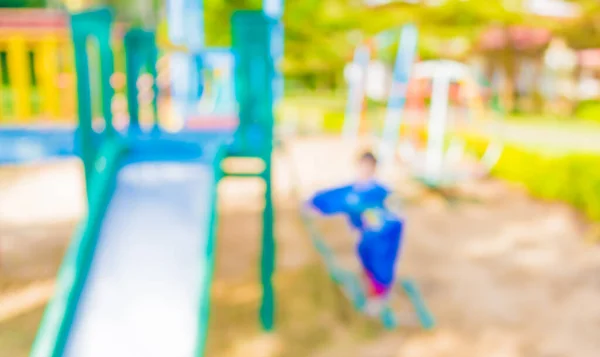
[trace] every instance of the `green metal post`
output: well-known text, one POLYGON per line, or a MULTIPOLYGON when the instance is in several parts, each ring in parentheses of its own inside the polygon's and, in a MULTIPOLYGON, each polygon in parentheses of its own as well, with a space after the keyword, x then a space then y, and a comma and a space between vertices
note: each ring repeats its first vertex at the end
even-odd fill
POLYGON ((83 291, 85 282, 91 267, 92 257, 98 237, 102 220, 109 202, 120 159, 126 152, 126 146, 116 139, 116 132, 113 126, 111 104, 113 92, 110 82, 114 67, 113 54, 110 45, 112 14, 107 8, 73 15, 71 21, 77 78, 79 127, 78 128, 82 159, 84 163, 88 200, 88 214, 73 240, 59 274, 56 294, 47 309, 31 353, 34 357, 63 356, 68 345, 67 341, 76 318, 76 307, 83 291), (105 122, 105 128, 102 139, 107 139, 103 146, 95 141, 96 136, 93 129, 93 116, 90 86, 90 67, 87 43, 90 38, 95 39, 98 45, 102 100, 101 107, 105 122), (96 159, 104 164, 96 166, 96 159))
POLYGON ((115 135, 115 131, 112 121, 112 99, 114 91, 110 83, 110 78, 114 71, 114 61, 110 41, 111 37, 112 13, 106 8, 93 11, 75 14, 71 18, 71 27, 74 46, 76 71, 77 75, 78 109, 79 126, 78 130, 81 150, 81 154, 84 166, 88 199, 91 186, 91 179, 97 154, 97 148, 94 142, 93 118, 90 85, 90 75, 88 49, 87 45, 90 38, 97 40, 100 58, 101 91, 102 95, 102 112, 105 123, 104 138, 109 138, 115 135))
POLYGON ((273 285, 273 275, 275 271, 275 253, 276 249, 274 235, 274 209, 273 204, 271 157, 265 161, 266 166, 264 175, 265 187, 265 205, 263 213, 263 227, 262 246, 261 269, 261 282, 263 286, 263 298, 260 310, 260 318, 263 328, 268 331, 273 329, 274 325, 274 319, 275 297, 273 285))
POLYGON ((265 169, 259 176, 265 181, 265 204, 263 212, 262 251, 260 270, 261 281, 263 288, 263 293, 260 311, 260 320, 264 329, 268 331, 273 329, 274 325, 275 298, 273 284, 273 277, 275 270, 275 260, 276 246, 274 236, 274 217, 272 183, 272 162, 274 117, 273 110, 273 90, 272 85, 275 74, 275 67, 274 60, 271 54, 271 30, 276 22, 266 17, 262 11, 239 11, 232 16, 233 48, 236 58, 235 81, 237 99, 240 105, 240 123, 233 146, 237 151, 231 155, 260 158, 265 163, 265 169))
POLYGON ((152 104, 153 116, 153 130, 159 130, 157 100, 158 93, 156 64, 158 56, 158 51, 156 45, 155 35, 153 32, 140 29, 132 29, 125 35, 124 42, 126 61, 127 95, 130 116, 129 127, 130 133, 140 131, 139 114, 139 102, 138 98, 139 92, 137 85, 141 70, 145 67, 153 82, 152 86, 153 96, 152 104))

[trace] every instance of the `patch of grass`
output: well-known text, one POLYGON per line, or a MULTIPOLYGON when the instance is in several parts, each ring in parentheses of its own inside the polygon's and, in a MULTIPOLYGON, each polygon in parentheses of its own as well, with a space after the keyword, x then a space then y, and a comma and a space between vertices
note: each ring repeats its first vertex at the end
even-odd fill
MULTIPOLYGON (((546 153, 515 145, 506 145, 499 162, 492 171, 493 175, 509 181, 519 183, 526 187, 533 196, 543 199, 568 203, 581 211, 591 220, 600 221, 600 169, 598 165, 600 158, 600 153, 581 153, 577 152, 560 154, 546 153)), ((470 138, 471 146, 480 151, 486 144, 486 139, 477 138, 470 138)))

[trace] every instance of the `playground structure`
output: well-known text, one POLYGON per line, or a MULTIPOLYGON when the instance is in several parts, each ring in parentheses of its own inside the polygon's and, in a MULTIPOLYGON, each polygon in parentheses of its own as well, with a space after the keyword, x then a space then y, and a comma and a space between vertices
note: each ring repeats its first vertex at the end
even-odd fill
MULTIPOLYGON (((588 264, 598 254, 590 255, 590 247, 580 247, 577 230, 581 228, 581 223, 570 217, 573 212, 557 204, 547 205, 521 193, 506 189, 500 191, 496 185, 505 185, 493 179, 493 182, 481 182, 469 187, 468 192, 483 193, 476 196, 478 201, 463 206, 459 214, 437 201, 423 200, 421 204, 407 208, 411 232, 408 239, 415 237, 407 261, 402 261, 402 270, 406 268, 419 276, 418 281, 422 283, 438 319, 445 325, 438 333, 417 333, 383 334, 378 338, 374 336, 371 327, 368 332, 370 336, 367 342, 357 336, 351 320, 340 323, 331 323, 330 311, 320 307, 318 318, 310 319, 308 311, 302 308, 307 302, 306 295, 312 293, 312 287, 321 287, 320 283, 313 283, 312 279, 301 276, 299 281, 287 281, 285 273, 279 277, 284 284, 278 287, 284 293, 289 291, 291 296, 298 296, 299 303, 295 320, 304 321, 303 328, 310 327, 314 320, 325 321, 328 328, 344 335, 336 340, 321 342, 324 348, 318 346, 312 349, 314 355, 333 354, 339 349, 341 355, 351 350, 379 353, 385 355, 401 355, 437 353, 467 355, 480 355, 492 350, 518 354, 521 345, 526 353, 568 353, 574 349, 578 352, 590 347, 586 355, 594 356, 595 334, 587 334, 585 338, 570 337, 561 326, 557 327, 550 322, 559 319, 567 313, 574 318, 566 322, 570 327, 583 326, 593 327, 593 316, 583 320, 583 316, 599 315, 595 312, 579 314, 577 308, 563 310, 561 306, 581 306, 583 301, 590 301, 589 307, 594 305, 593 269, 588 264), (552 304, 553 291, 571 276, 581 276, 590 286, 582 291, 579 285, 571 292, 566 292, 560 302, 552 304), (529 272, 536 271, 535 278, 543 282, 532 289, 524 289, 529 283, 522 273, 525 269, 529 272), (548 274, 552 269, 535 268, 543 265, 544 260, 547 266, 553 266, 557 260, 567 262, 561 274, 548 274), (531 321, 530 312, 545 317, 544 321, 531 321), (346 344, 345 348, 333 348, 333 343, 346 344), (514 247, 502 243, 508 239, 515 242, 514 247), (501 248, 493 252, 485 247, 490 245, 501 248), (544 311, 559 311, 549 317, 544 311), (560 341, 548 346, 548 340, 560 341), (588 344, 580 343, 584 339, 591 340, 588 344), (515 330, 515 323, 524 328, 515 330), (397 345, 384 348, 397 341, 397 345), (446 326, 451 329, 450 337, 446 326), (530 234, 533 230, 539 234, 530 234), (582 300, 582 294, 587 298, 582 300)), ((137 205, 148 202, 154 206, 156 202, 161 202, 167 211, 178 213, 185 220, 196 220, 188 216, 202 217, 191 204, 188 214, 177 210, 171 202, 186 202, 179 193, 183 191, 193 197, 187 201, 195 200, 203 194, 196 192, 193 187, 186 187, 179 190, 172 187, 168 182, 174 181, 181 186, 188 186, 173 178, 166 178, 160 188, 173 198, 159 197, 155 200, 144 200, 136 193, 155 192, 156 177, 162 177, 146 164, 130 163, 121 170, 122 177, 118 183, 121 192, 114 195, 113 205, 120 196, 121 211, 116 207, 110 208, 113 218, 120 213, 126 216, 140 207, 127 207, 126 201, 132 201, 137 205), (128 196, 126 191, 133 191, 131 182, 139 177, 141 189, 128 196)), ((232 324, 216 323, 218 329, 221 325, 228 331, 210 331, 210 340, 215 336, 231 340, 228 344, 238 344, 230 336, 241 336, 247 328, 238 323, 241 319, 238 314, 219 313, 223 309, 240 307, 240 302, 222 303, 230 299, 218 300, 217 315, 228 315, 222 319, 232 324)), ((342 258, 352 258, 347 237, 340 232, 339 237, 327 241, 342 258)), ((249 284, 245 280, 219 286, 217 299, 230 292, 235 295, 239 292, 246 292, 249 284)), ((242 225, 237 212, 231 215, 232 225, 239 223, 240 229, 230 233, 232 244, 237 243, 239 238, 245 238, 243 230, 250 231, 249 226, 242 225)), ((344 281, 348 276, 338 270, 325 247, 322 254, 335 280, 344 281)), ((170 322, 174 320, 163 318, 164 307, 140 320, 145 324, 141 331, 148 330, 145 325, 151 325, 156 321, 170 322)), ((250 247, 244 258, 234 267, 235 271, 225 272, 225 276, 237 274, 238 269, 243 274, 248 275, 245 270, 247 259, 254 259, 255 248, 250 247)), ((291 250, 299 250, 304 233, 299 236, 295 231, 292 244, 280 243, 284 247, 292 245, 291 250)), ((180 230, 168 230, 170 243, 176 247, 182 244, 178 238, 180 230)), ((182 135, 188 135, 192 144, 196 141, 190 133, 178 133, 168 137, 178 141, 184 139, 182 135)), ((140 137, 152 140, 156 137, 124 133, 128 140, 136 141, 140 137)), ((315 152, 330 153, 328 158, 335 157, 335 151, 326 145, 315 152)), ((190 180, 189 186, 205 186, 204 178, 190 180)), ((243 305, 253 318, 254 305, 254 300, 243 305)), ((167 338, 173 341, 182 341, 170 336, 157 334, 151 335, 158 340, 167 338)), ((420 120, 408 134, 419 133, 423 126, 420 120)), ((158 221, 164 217, 156 217, 144 207, 141 213, 158 221)), ((454 118, 449 115, 447 124, 448 132, 453 132, 454 118)), ((411 193, 415 186, 400 185, 400 191, 411 193)), ((127 267, 138 272, 148 265, 142 260, 142 268, 136 267, 132 264, 127 267)), ((119 285, 106 287, 111 290, 129 292, 119 285)), ((156 241, 152 235, 148 235, 147 245, 154 246, 156 241)), ((143 313, 145 300, 140 299, 141 306, 135 309, 137 313, 143 313)), ((196 241, 201 234, 188 235, 180 235, 196 241)), ((308 264, 311 257, 304 249, 301 253, 308 264)), ((295 307, 289 301, 281 301, 288 310, 295 307)), ((315 245, 319 245, 324 241, 316 232, 315 245)), ((452 146, 451 138, 445 147, 447 156, 452 146)), ((185 310, 191 305, 187 299, 181 304, 185 310)), ((408 118, 402 118, 405 127, 411 124, 408 118)), ((105 239, 113 233, 106 231, 101 233, 105 239)), ((190 250, 197 247, 196 243, 185 245, 190 250)), ((92 293, 88 293, 79 300, 85 302, 92 293)), ((413 71, 415 78, 420 66, 416 64, 413 71)), ((467 123, 466 114, 458 119, 463 123, 467 123)), ((310 344, 306 339, 301 338, 298 344, 310 344)), ((296 230, 283 226, 282 232, 296 230)), ((91 263, 92 267, 102 261, 96 259, 91 263)), ((152 274, 160 276, 161 272, 152 269, 152 274)), ((95 252, 99 258, 101 249, 99 245, 95 252)), ((131 336, 130 332, 119 329, 124 335, 131 336)), ((186 262, 194 260, 185 258, 183 265, 190 267, 186 262)), ((146 351, 127 351, 131 355, 146 351)), ((423 73, 424 82, 429 82, 429 77, 423 73)), ((288 338, 293 342, 299 340, 292 335, 288 338)), ((110 252, 119 255, 121 251, 111 249, 110 252)), ((175 172, 164 176, 179 177, 175 172)), ((423 145, 429 137, 423 134, 423 145)), ((165 219, 173 219, 172 214, 167 214, 165 219)), ((155 223, 151 227, 161 227, 161 223, 155 223)), ((195 307, 191 314, 197 319, 195 307)), ((223 355, 230 351, 225 345, 223 355)), ((227 259, 225 270, 232 262, 227 259)), ((153 340, 149 340, 153 346, 159 345, 153 340)), ((288 343, 285 333, 280 336, 288 343)), ((332 175, 333 169, 323 174, 332 175)), ((250 193, 244 201, 253 198, 250 193)), ((182 276, 186 281, 195 279, 182 276)), ((201 241, 200 246, 204 248, 205 243, 201 241)), ((136 219, 129 223, 138 224, 136 219)), ((580 336, 585 334, 572 334, 572 336, 580 336)), ((406 136, 404 140, 414 140, 406 136)), ((351 166, 338 165, 337 168, 351 166)), ((287 251, 282 256, 288 258, 287 251)), ((329 299, 320 302, 330 303, 329 299)), ((103 160, 97 160, 101 166, 103 160)), ((242 201, 237 197, 233 201, 242 201)), ((223 247, 223 241, 217 243, 223 247)), ((198 296, 194 291, 190 295, 198 296)), ((334 141, 329 139, 329 146, 334 141)), ((161 169, 168 169, 166 164, 161 169)), ((114 228, 119 223, 114 221, 114 228)), ((136 261, 141 261, 137 254, 136 261)), ((102 289, 95 289, 100 294, 102 289)), ((325 339, 320 334, 318 339, 325 339)), ((98 354, 107 352, 103 349, 98 354)), ((254 261, 249 268, 253 269, 254 261)), ((310 274, 313 268, 310 264, 310 274)), ((406 133, 401 130, 400 135, 406 133)))
POLYGON ((237 116, 237 103, 235 99, 234 80, 234 56, 230 49, 224 48, 209 48, 192 52, 188 50, 167 45, 162 47, 164 51, 159 58, 157 67, 160 98, 158 105, 163 113, 167 113, 169 129, 177 131, 183 128, 234 128, 238 125, 237 116), (186 72, 191 70, 178 68, 175 64, 195 58, 195 66, 202 69, 198 74, 194 68, 193 72, 201 81, 201 86, 198 82, 187 80, 193 75, 186 72), (201 95, 194 94, 200 89, 201 95), (182 84, 176 78, 181 78, 182 84), (187 86, 194 86, 193 90, 187 86))
MULTIPOLYGON (((389 165, 398 157, 407 163, 417 179, 430 187, 451 186, 462 180, 487 174, 498 160, 502 151, 502 143, 499 125, 499 115, 488 115, 484 107, 482 88, 472 70, 464 64, 445 60, 418 62, 413 65, 416 59, 417 31, 411 24, 401 28, 398 50, 396 55, 381 134, 374 133, 375 137, 380 138, 379 155, 382 162, 389 165), (467 153, 464 137, 468 128, 487 123, 493 125, 483 130, 492 130, 492 139, 482 155, 466 160, 467 153), (468 109, 466 115, 450 109, 450 97, 458 104, 468 109), (425 118, 425 99, 429 90, 431 91, 429 110, 429 118, 425 118), (407 103, 417 110, 407 114, 407 103)), ((349 75, 349 92, 343 131, 345 138, 355 138, 366 129, 366 86, 372 53, 393 45, 396 29, 380 33, 367 43, 357 46, 349 75)))
MULTIPOLYGON (((68 16, 62 12, 27 10, 3 10, 1 15, 0 40, 1 95, 0 100, 0 165, 11 164, 22 164, 75 155, 75 137, 74 133, 76 118, 76 74, 68 16)), ((125 82, 117 80, 122 77, 117 70, 110 83, 118 94, 115 103, 123 102, 125 94, 125 82)), ((101 93, 95 75, 92 81, 92 93, 95 97, 93 111, 95 118, 102 115, 98 97, 101 93)), ((122 49, 116 48, 115 53, 117 68, 122 71, 124 66, 124 58, 122 49)), ((121 120, 117 114, 117 121, 121 120)))
POLYGON ((3 10, 1 14, 0 39, 0 142, 0 164, 14 164, 51 156, 73 155, 72 131, 66 130, 65 126, 72 125, 75 114, 75 78, 71 43, 68 28, 68 19, 62 13, 33 10, 3 10))
MULTIPOLYGON (((0 29, 0 114, 0 139, 3 144, 0 150, 0 164, 22 164, 75 155, 74 129, 76 120, 76 76, 68 17, 62 13, 31 10, 8 10, 2 12, 2 25, 0 29)), ((233 129, 237 124, 233 84, 233 57, 229 49, 204 49, 192 51, 198 59, 204 60, 206 64, 196 64, 209 72, 203 84, 206 90, 202 97, 202 102, 195 112, 190 113, 191 119, 177 115, 177 101, 172 98, 176 91, 171 80, 178 74, 173 74, 169 66, 177 63, 177 58, 189 58, 190 49, 186 49, 187 53, 179 53, 163 43, 159 48, 158 72, 160 95, 157 102, 165 129, 173 131, 183 128, 187 119, 189 127, 211 127, 226 126, 233 129)), ((123 34, 123 24, 115 24, 115 30, 111 36, 114 46, 115 72, 110 81, 117 97, 113 103, 115 110, 115 128, 121 128, 128 120, 126 111, 125 54, 118 40, 123 34)), ((94 117, 101 117, 99 79, 94 74, 91 79, 94 117)), ((142 92, 148 92, 147 78, 142 83, 142 92)), ((147 115, 141 115, 144 123, 147 115)), ((195 104, 199 101, 192 98, 195 104)))
MULTIPOLYGON (((357 137, 361 131, 361 123, 365 123, 366 113, 365 88, 367 83, 368 67, 371 59, 380 51, 393 45, 398 35, 398 29, 393 29, 378 34, 365 43, 358 46, 355 51, 352 65, 349 72, 349 92, 343 131, 343 136, 347 138, 357 137)), ((398 118, 405 103, 406 92, 412 65, 415 60, 417 46, 418 30, 412 25, 406 25, 399 30, 399 44, 394 63, 391 85, 388 95, 388 105, 385 119, 384 140, 389 141, 389 146, 394 146, 395 136, 388 137, 385 133, 398 131, 400 122, 398 118)))
MULTIPOLYGON (((0 116, 0 165, 30 163, 75 155, 74 129, 76 124, 76 80, 68 16, 63 13, 32 10, 3 10, 0 31, 0 116)), ((204 46, 203 11, 200 1, 182 1, 170 0, 168 4, 175 7, 169 14, 169 41, 159 41, 158 82, 160 93, 157 104, 165 130, 176 131, 184 127, 205 128, 236 128, 237 122, 233 83, 233 54, 227 48, 209 48, 204 46), (190 11, 197 16, 192 19, 190 11)), ((114 44, 115 72, 110 82, 118 98, 114 101, 116 129, 128 121, 126 110, 125 55, 118 38, 122 36, 124 24, 116 24, 111 38, 114 44)), ((94 117, 101 117, 99 79, 94 74, 91 79, 94 117)), ((265 0, 265 11, 274 20, 279 21, 282 9, 281 1, 265 0)), ((281 97, 282 78, 277 69, 274 84, 277 97, 281 97)), ((273 30, 274 43, 282 42, 280 25, 273 30)), ((276 58, 281 58, 282 44, 277 44, 271 50, 276 58)), ((148 115, 141 115, 144 123, 148 115)), ((146 84, 143 92, 149 92, 146 84)))
POLYGON ((0 74, 2 95, 0 99, 0 122, 4 125, 8 122, 15 125, 31 124, 35 121, 54 121, 66 123, 75 118, 75 89, 74 72, 67 18, 63 14, 36 10, 3 10, 1 15, 0 38, 0 61, 1 69, 0 74))
MULTIPOLYGON (((174 349, 181 355, 203 355, 207 330, 210 284, 214 258, 216 186, 220 179, 229 176, 261 178, 266 183, 262 241, 261 278, 263 297, 260 312, 261 325, 268 331, 274 327, 274 295, 272 281, 274 266, 273 210, 271 180, 271 157, 273 149, 274 102, 277 96, 276 54, 272 42, 277 40, 278 20, 258 12, 238 12, 233 17, 233 49, 209 50, 186 54, 199 57, 202 68, 214 70, 223 58, 236 59, 223 65, 224 78, 216 81, 208 102, 200 103, 201 112, 235 117, 235 126, 184 126, 179 132, 167 128, 159 110, 162 90, 157 69, 159 50, 153 33, 136 29, 115 32, 110 10, 103 9, 72 15, 70 22, 77 77, 78 127, 20 127, 3 129, 8 138, 39 140, 36 147, 54 145, 54 152, 7 153, 20 162, 26 157, 47 157, 78 154, 84 163, 89 213, 73 240, 59 274, 57 293, 48 307, 31 356, 88 355, 90 350, 105 355, 172 354, 174 349), (227 172, 221 167, 222 161, 231 158, 259 159, 263 167, 255 172, 227 172), (118 81, 116 56, 120 49, 123 53, 124 84, 118 81), (151 316, 169 319, 169 331, 155 323, 151 316), (114 315, 119 315, 120 327, 114 326, 114 315), (178 237, 167 242, 165 237, 172 233, 178 237), (97 44, 95 50, 88 45, 90 39, 97 44), (165 301, 175 301, 179 304, 165 305, 165 301)), ((402 285, 421 315, 431 320, 423 324, 429 329, 433 323, 418 296, 408 291, 415 286, 405 281, 402 285)), ((392 315, 388 314, 381 320, 387 328, 398 326, 392 315)), ((346 290, 347 283, 331 275, 346 290)), ((362 294, 355 284, 352 294, 362 294)))
MULTIPOLYGON (((168 32, 168 47, 174 49, 169 56, 168 66, 170 73, 171 100, 173 105, 173 113, 181 123, 191 127, 207 126, 224 126, 235 127, 237 124, 235 116, 235 102, 233 86, 233 75, 234 55, 229 49, 207 47, 205 43, 204 14, 203 1, 169 0, 167 4, 168 32)), ((283 43, 281 19, 283 12, 283 0, 263 0, 263 12, 277 23, 271 31, 272 43, 271 53, 280 63, 283 53, 283 43)), ((283 78, 277 67, 273 84, 277 101, 283 95, 283 78)))
POLYGON ((417 62, 413 71, 413 78, 418 81, 428 80, 432 82, 430 111, 428 120, 407 123, 406 136, 400 136, 399 156, 407 163, 418 179, 433 187, 452 185, 461 180, 487 174, 497 162, 502 152, 501 131, 498 115, 486 115, 484 107, 481 89, 472 70, 466 64, 445 60, 417 62), (477 161, 468 168, 463 160, 467 157, 466 147, 465 136, 468 132, 468 127, 479 125, 490 127, 480 129, 491 131, 490 140, 484 152, 470 160, 477 161), (450 100, 452 95, 450 88, 453 84, 461 91, 453 97, 465 103, 467 114, 452 107, 450 100), (422 140, 421 133, 426 133, 426 145, 418 142, 422 140))
POLYGON ((263 297, 259 319, 266 330, 272 329, 274 320, 274 299, 272 281, 274 266, 273 212, 271 180, 273 109, 272 82, 274 64, 270 52, 270 31, 274 23, 261 12, 236 12, 232 19, 233 49, 236 53, 235 87, 239 105, 239 127, 234 131, 185 131, 169 134, 159 126, 155 100, 148 104, 155 117, 151 131, 144 131, 140 126, 138 112, 141 108, 136 83, 142 70, 156 81, 157 49, 153 33, 135 29, 129 30, 124 37, 127 65, 129 124, 125 130, 116 130, 111 105, 114 94, 110 81, 114 68, 110 37, 112 18, 110 10, 103 9, 72 15, 71 22, 78 77, 78 99, 79 131, 88 197, 89 213, 73 240, 59 274, 56 294, 48 306, 32 351, 32 356, 145 355, 203 355, 207 330, 210 286, 214 259, 216 184, 225 176, 258 177, 266 183, 262 241, 261 278, 263 297), (85 48, 89 37, 98 42, 104 127, 101 133, 94 131, 89 77, 91 60, 85 48), (258 172, 223 172, 221 162, 230 156, 260 160, 264 167, 258 172))
POLYGON ((233 78, 234 60, 232 52, 221 48, 221 50, 213 50, 206 56, 203 65, 209 71, 203 75, 205 84, 203 96, 200 101, 200 106, 199 111, 201 116, 209 116, 213 115, 218 117, 232 115, 231 111, 235 109, 235 100, 233 86, 233 78), (210 86, 206 85, 207 82, 210 86))

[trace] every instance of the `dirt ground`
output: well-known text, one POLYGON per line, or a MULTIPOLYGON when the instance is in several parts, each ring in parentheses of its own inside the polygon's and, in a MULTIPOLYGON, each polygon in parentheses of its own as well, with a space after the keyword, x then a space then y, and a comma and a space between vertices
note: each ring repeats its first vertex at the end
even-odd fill
MULTIPOLYGON (((227 179, 220 186, 220 227, 208 356, 220 357, 302 357, 593 357, 600 356, 600 248, 583 243, 583 224, 574 212, 563 205, 536 201, 528 197, 522 189, 492 180, 465 185, 456 192, 456 200, 451 202, 421 189, 398 168, 384 169, 383 179, 393 185, 406 202, 404 210, 407 228, 399 272, 415 279, 438 324, 434 331, 424 332, 412 327, 385 333, 377 324, 354 313, 331 285, 312 248, 297 213, 297 198, 291 190, 294 183, 301 184, 297 195, 305 197, 316 189, 351 180, 355 144, 322 138, 289 144, 286 155, 280 154, 276 166, 278 269, 276 278, 277 298, 277 331, 269 336, 261 333, 257 322, 260 287, 258 283, 261 183, 227 179), (300 175, 300 181, 294 182, 291 169, 300 175)), ((80 168, 72 162, 45 168, 0 171, 0 310, 24 288, 46 283, 53 277, 78 215, 82 214, 81 185, 75 183, 80 168), (38 203, 72 191, 49 209, 38 203), (40 173, 34 181, 23 186, 23 181, 35 173, 40 173)), ((15 357, 26 356, 41 315, 43 300, 31 305, 26 311, 0 320, 0 356, 15 357)), ((338 219, 323 224, 327 238, 344 264, 355 266, 352 236, 338 219)))

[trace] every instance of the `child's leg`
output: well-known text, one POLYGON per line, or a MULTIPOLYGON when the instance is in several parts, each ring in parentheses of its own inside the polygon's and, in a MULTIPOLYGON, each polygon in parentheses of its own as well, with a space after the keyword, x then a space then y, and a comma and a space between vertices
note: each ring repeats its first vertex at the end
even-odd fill
POLYGON ((365 271, 365 281, 367 297, 367 303, 365 308, 365 312, 369 315, 375 317, 380 315, 382 311, 388 303, 389 287, 379 282, 375 279, 371 273, 365 271))

